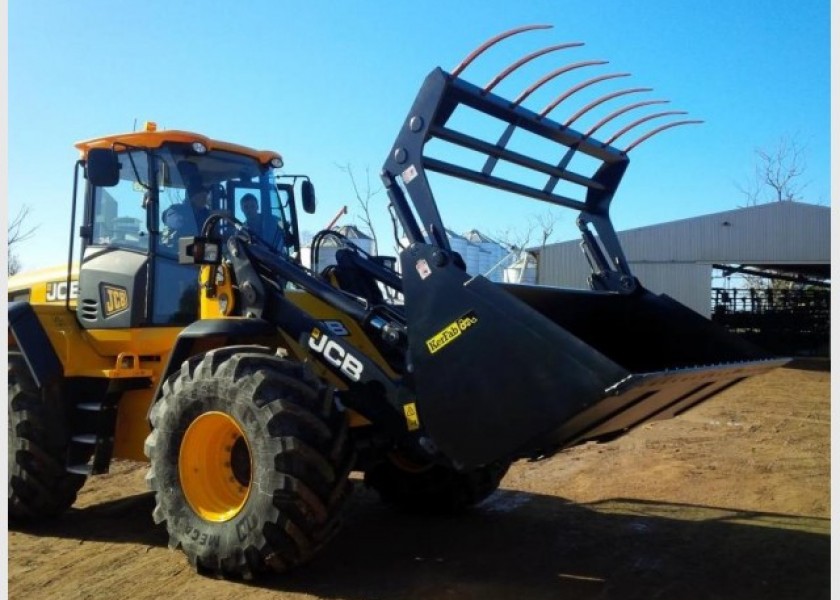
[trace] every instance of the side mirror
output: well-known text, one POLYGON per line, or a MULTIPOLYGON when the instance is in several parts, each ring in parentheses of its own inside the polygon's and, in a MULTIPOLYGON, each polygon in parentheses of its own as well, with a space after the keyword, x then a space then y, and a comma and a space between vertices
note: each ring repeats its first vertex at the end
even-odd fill
POLYGON ((114 187, 119 181, 120 164, 114 151, 106 148, 95 148, 88 151, 86 162, 86 176, 89 182, 94 185, 104 187, 114 187))
POLYGON ((316 209, 316 200, 314 186, 308 179, 301 182, 301 195, 302 207, 305 212, 309 214, 314 214, 316 209))

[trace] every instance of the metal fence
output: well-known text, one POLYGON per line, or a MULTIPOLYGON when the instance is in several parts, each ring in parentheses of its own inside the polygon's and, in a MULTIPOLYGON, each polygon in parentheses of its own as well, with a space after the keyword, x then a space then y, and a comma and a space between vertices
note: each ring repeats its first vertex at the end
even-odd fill
POLYGON ((712 288, 712 320, 749 339, 769 351, 784 355, 828 355, 830 343, 830 289, 820 288, 788 289, 712 288))

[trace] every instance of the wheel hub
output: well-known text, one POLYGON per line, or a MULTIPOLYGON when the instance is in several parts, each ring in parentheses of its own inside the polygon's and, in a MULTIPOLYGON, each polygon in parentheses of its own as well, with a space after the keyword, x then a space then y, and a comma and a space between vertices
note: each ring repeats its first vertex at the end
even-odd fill
POLYGON ((228 521, 236 516, 245 504, 250 492, 252 467, 250 450, 244 432, 234 418, 225 413, 213 411, 202 414, 191 423, 184 435, 179 451, 179 470, 181 487, 188 503, 195 513, 207 521, 218 522, 228 521))

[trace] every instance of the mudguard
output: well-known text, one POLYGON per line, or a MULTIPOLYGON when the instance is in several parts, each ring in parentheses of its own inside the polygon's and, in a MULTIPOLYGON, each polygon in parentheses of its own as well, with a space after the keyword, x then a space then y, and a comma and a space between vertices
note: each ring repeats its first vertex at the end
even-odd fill
POLYGON ((21 352, 37 386, 42 389, 63 376, 63 366, 34 310, 28 302, 10 302, 8 310, 8 323, 9 331, 21 352))
POLYGON ((206 351, 216 347, 238 343, 257 344, 263 339, 268 340, 277 336, 276 326, 262 319, 247 318, 237 319, 225 318, 227 319, 208 319, 196 321, 184 328, 179 334, 176 340, 164 371, 161 376, 153 397, 155 402, 159 398, 162 384, 172 373, 176 371, 187 358, 195 353, 194 349, 197 343, 202 343, 201 350, 206 351))

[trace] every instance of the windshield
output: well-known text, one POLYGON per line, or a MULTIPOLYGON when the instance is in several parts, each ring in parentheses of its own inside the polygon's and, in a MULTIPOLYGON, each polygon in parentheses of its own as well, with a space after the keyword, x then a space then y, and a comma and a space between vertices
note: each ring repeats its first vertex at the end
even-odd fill
POLYGON ((120 153, 120 179, 115 187, 93 188, 91 245, 113 246, 144 252, 150 249, 150 231, 155 233, 155 250, 164 256, 177 257, 179 237, 197 235, 211 211, 222 211, 244 223, 250 231, 281 252, 287 252, 289 221, 277 191, 274 170, 262 165, 253 157, 225 151, 212 151, 198 155, 189 144, 169 143, 154 152, 155 161, 149 165, 149 152, 145 150, 128 150, 120 153), (149 203, 153 187, 157 187, 158 197, 157 206, 149 203))
POLYGON ((223 211, 243 223, 255 234, 279 251, 286 251, 285 233, 288 229, 288 220, 277 192, 273 169, 260 165, 253 157, 221 151, 212 151, 205 154, 196 154, 186 145, 170 144, 160 152, 159 178, 163 183, 159 191, 159 205, 161 229, 160 243, 164 253, 173 246, 177 253, 177 238, 186 235, 197 235, 210 211, 223 211))

